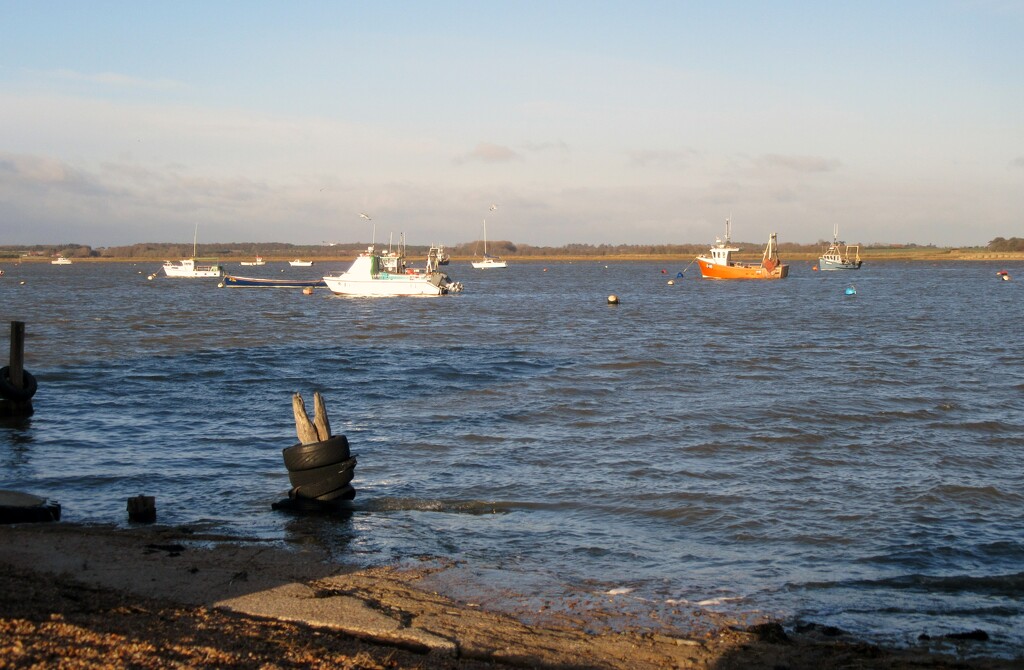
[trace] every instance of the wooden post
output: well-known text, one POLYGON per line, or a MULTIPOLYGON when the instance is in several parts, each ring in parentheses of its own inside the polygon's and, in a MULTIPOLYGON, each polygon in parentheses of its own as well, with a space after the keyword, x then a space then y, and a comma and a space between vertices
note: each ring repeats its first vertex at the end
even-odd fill
POLYGON ((20 389, 24 387, 23 381, 24 361, 24 348, 25 326, 24 322, 14 321, 11 324, 10 351, 9 376, 11 384, 16 388, 20 389))
POLYGON ((314 424, 320 441, 325 441, 331 438, 330 426, 326 410, 325 402, 319 392, 314 392, 314 424))
POLYGON ((127 509, 130 521, 147 523, 155 521, 156 515, 155 496, 140 496, 129 498, 127 502, 127 509))
POLYGON ((6 368, 4 377, 0 382, 0 416, 22 418, 31 416, 34 412, 31 401, 32 396, 35 392, 35 379, 24 370, 24 357, 25 323, 18 321, 11 321, 10 356, 9 364, 6 368))
POLYGON ((294 393, 292 401, 297 434, 299 440, 301 444, 310 444, 320 441, 316 428, 313 423, 309 420, 302 397, 299 393, 294 393))
POLYGON ((324 400, 319 392, 314 392, 314 420, 311 422, 306 411, 304 401, 299 393, 294 393, 292 401, 297 435, 301 444, 309 444, 328 440, 331 436, 329 421, 324 400))

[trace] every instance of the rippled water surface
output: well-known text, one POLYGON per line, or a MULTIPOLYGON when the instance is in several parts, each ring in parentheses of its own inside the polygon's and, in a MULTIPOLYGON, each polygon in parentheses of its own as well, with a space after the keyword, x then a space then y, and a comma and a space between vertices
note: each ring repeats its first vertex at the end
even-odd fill
MULTIPOLYGON (((592 594, 669 627, 680 608, 697 606, 831 625, 883 642, 912 642, 920 635, 985 629, 996 652, 1024 650, 1024 340, 1021 336, 1024 267, 984 264, 874 263, 854 273, 819 273, 797 263, 786 281, 759 283, 701 281, 694 268, 668 286, 683 264, 585 262, 572 264, 515 263, 506 271, 477 271, 458 263, 448 269, 466 293, 428 299, 346 299, 282 289, 217 289, 215 280, 146 280, 155 267, 124 264, 10 265, 0 283, 0 328, 17 319, 26 322, 26 366, 40 382, 31 420, 0 424, 0 487, 31 491, 60 501, 68 521, 125 523, 125 498, 143 493, 157 497, 160 522, 211 526, 230 533, 323 543, 341 560, 380 564, 436 557, 452 560, 477 590, 525 611, 551 595, 592 594), (335 433, 346 433, 357 455, 355 512, 350 518, 296 517, 270 510, 289 488, 280 450, 295 442, 291 393, 324 394, 335 433), (999 282, 994 272, 1006 268, 1016 280, 999 282)), ((330 266, 299 269, 278 262, 263 273, 314 274, 330 266)))

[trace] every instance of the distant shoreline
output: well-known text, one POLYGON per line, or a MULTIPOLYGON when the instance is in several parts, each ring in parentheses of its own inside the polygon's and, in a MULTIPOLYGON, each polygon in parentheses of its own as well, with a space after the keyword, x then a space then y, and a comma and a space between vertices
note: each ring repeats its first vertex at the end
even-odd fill
MULTIPOLYGON (((976 261, 1024 261, 1024 252, 996 252, 984 250, 976 250, 921 248, 907 249, 887 248, 883 249, 862 251, 860 257, 866 263, 894 261, 924 261, 928 262, 947 261, 963 262, 976 261)), ((567 255, 533 256, 506 255, 505 259, 514 262, 538 263, 581 262, 609 263, 624 262, 688 262, 694 259, 695 255, 683 254, 623 254, 619 255, 567 255)), ((159 268, 165 259, 134 257, 71 257, 74 263, 84 262, 91 263, 103 262, 120 263, 153 264, 159 268)), ((804 252, 792 253, 781 252, 780 255, 784 263, 817 261, 821 253, 804 252)), ((50 257, 32 258, 0 258, 0 265, 16 265, 21 263, 46 264, 52 261, 50 257)), ((350 262, 358 255, 353 252, 313 259, 316 264, 339 262, 350 262)), ((216 259, 223 264, 234 264, 244 260, 252 260, 249 256, 221 256, 216 259)), ((761 257, 760 251, 734 254, 739 260, 755 260, 761 257)), ((294 258, 266 256, 264 260, 268 263, 286 263, 294 258)), ((471 256, 451 256, 452 263, 468 263, 475 258, 471 256)), ((417 256, 410 253, 409 258, 415 262, 417 256)))

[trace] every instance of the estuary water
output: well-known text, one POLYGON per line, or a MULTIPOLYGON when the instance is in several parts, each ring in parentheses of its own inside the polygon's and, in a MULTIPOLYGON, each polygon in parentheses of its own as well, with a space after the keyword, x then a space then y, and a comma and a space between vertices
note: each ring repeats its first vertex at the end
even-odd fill
MULTIPOLYGON (((159 522, 274 540, 323 544, 341 562, 370 565, 444 561, 457 576, 446 585, 454 595, 524 615, 586 599, 665 631, 690 625, 695 610, 777 617, 788 625, 827 624, 880 643, 916 644, 919 636, 985 630, 991 639, 975 649, 1016 656, 1024 647, 1024 263, 868 263, 858 272, 813 272, 810 263, 794 263, 788 280, 773 282, 710 282, 681 263, 514 263, 505 271, 477 271, 456 262, 447 270, 466 292, 437 298, 348 299, 296 290, 217 288, 215 280, 146 279, 159 264, 79 263, 69 266, 6 264, 0 283, 0 328, 17 319, 26 323, 26 367, 40 383, 31 420, 0 423, 0 488, 33 492, 60 501, 67 522, 126 524, 125 499, 143 493, 157 496, 159 522), (334 432, 346 434, 358 459, 352 516, 299 517, 270 509, 289 489, 280 449, 296 443, 290 394, 324 394, 334 432)), ((265 276, 313 276, 348 265, 340 262, 303 269, 273 262, 257 270, 265 276)))

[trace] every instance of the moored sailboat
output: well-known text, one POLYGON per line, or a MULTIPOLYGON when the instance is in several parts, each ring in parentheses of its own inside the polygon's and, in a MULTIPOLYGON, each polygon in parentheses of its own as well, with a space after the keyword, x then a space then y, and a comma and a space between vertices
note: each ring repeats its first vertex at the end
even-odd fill
MULTIPOLYGON (((487 242, 486 219, 483 220, 483 256, 480 260, 472 261, 471 264, 474 269, 499 269, 508 267, 507 262, 499 257, 489 256, 487 248, 487 242)), ((492 205, 489 211, 493 211, 497 209, 497 205, 492 205)))

